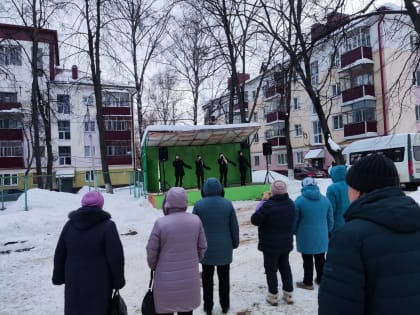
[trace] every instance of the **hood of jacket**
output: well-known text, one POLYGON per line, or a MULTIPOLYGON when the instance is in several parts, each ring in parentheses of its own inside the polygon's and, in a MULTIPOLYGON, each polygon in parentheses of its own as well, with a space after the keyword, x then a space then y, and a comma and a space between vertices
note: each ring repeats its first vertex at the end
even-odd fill
POLYGON ((203 197, 214 196, 222 196, 224 195, 224 191, 223 187, 219 181, 215 178, 210 178, 206 180, 203 186, 202 193, 203 197))
POLYGON ((70 212, 69 217, 71 223, 76 229, 81 230, 87 230, 96 225, 102 222, 111 218, 111 215, 107 212, 99 208, 93 207, 82 207, 77 210, 70 212))
POLYGON ((387 228, 400 233, 410 233, 420 230, 420 207, 412 198, 405 195, 401 188, 392 186, 375 190, 362 196, 351 204, 345 215, 345 220, 350 221, 356 219, 361 219, 370 221, 387 228))
POLYGON ((345 181, 346 171, 347 173, 347 167, 344 165, 337 165, 333 167, 332 167, 330 171, 330 176, 332 180, 334 183, 342 181, 345 181))
POLYGON ((305 197, 312 200, 318 200, 321 198, 321 194, 318 186, 314 185, 309 185, 301 188, 301 195, 305 197))

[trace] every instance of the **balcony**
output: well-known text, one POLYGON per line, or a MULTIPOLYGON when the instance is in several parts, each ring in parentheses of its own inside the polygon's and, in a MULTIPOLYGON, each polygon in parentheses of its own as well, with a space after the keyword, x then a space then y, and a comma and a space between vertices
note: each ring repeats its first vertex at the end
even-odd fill
POLYGON ((11 110, 16 109, 20 111, 21 107, 21 104, 19 103, 0 103, 0 110, 11 110))
POLYGON ((116 140, 125 140, 123 141, 131 140, 131 131, 105 131, 104 135, 104 139, 107 141, 116 140))
POLYGON ((348 66, 358 61, 360 61, 362 62, 361 63, 366 63, 366 59, 368 59, 372 61, 368 63, 373 63, 372 52, 372 48, 370 47, 362 47, 362 46, 342 54, 341 57, 341 66, 342 70, 348 66), (363 62, 362 61, 363 59, 365 61, 363 62))
POLYGON ((0 129, 0 140, 6 140, 11 141, 16 140, 23 141, 23 133, 22 129, 0 129))
POLYGON ((354 123, 349 123, 351 124, 344 125, 344 137, 351 137, 355 138, 365 136, 373 136, 377 135, 377 122, 376 120, 374 121, 366 121, 354 123))
POLYGON ((266 114, 266 123, 270 123, 271 122, 280 120, 284 121, 286 116, 285 113, 286 112, 277 111, 279 112, 273 112, 266 114))
MULTIPOLYGON (((235 111, 239 111, 240 110, 239 105, 239 103, 235 103, 234 105, 234 109, 235 111)), ((244 103, 244 109, 247 110, 248 108, 248 103, 246 100, 244 103)))
POLYGON ((342 91, 342 102, 344 103, 351 102, 357 99, 363 98, 367 96, 373 97, 374 99, 375 95, 374 86, 372 85, 363 85, 355 87, 342 91))
POLYGON ((275 96, 276 94, 280 94, 284 91, 283 90, 280 85, 274 85, 269 87, 264 90, 264 96, 266 99, 275 96))
POLYGON ((282 146, 286 145, 286 138, 283 136, 278 136, 271 138, 267 139, 267 142, 272 143, 270 144, 274 147, 278 146, 282 146))
POLYGON ((130 107, 126 106, 127 107, 102 107, 102 114, 105 115, 131 115, 130 107))
POLYGON ((108 156, 107 159, 109 165, 131 165, 132 163, 132 159, 131 155, 126 155, 122 156, 108 156))
POLYGON ((0 157, 0 169, 7 169, 20 168, 24 168, 24 161, 23 157, 0 157))

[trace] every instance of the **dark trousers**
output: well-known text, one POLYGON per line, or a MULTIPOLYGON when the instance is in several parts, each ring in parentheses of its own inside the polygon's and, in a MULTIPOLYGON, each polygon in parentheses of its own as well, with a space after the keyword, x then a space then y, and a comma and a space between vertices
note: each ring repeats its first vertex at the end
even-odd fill
POLYGON ((225 187, 227 187, 227 169, 220 169, 220 183, 225 187))
MULTIPOLYGON (((192 315, 193 313, 193 311, 188 311, 190 312, 177 312, 178 315, 192 315)), ((175 313, 162 313, 164 314, 159 313, 157 314, 166 315, 172 315, 175 313)))
POLYGON ((183 175, 175 175, 175 181, 176 179, 175 186, 176 187, 182 187, 183 183, 183 175))
POLYGON ((240 169, 240 177, 241 185, 245 185, 246 181, 246 169, 240 169))
POLYGON ((202 264, 202 277, 203 295, 204 309, 207 311, 211 311, 213 307, 213 290, 214 282, 213 280, 215 267, 217 269, 217 273, 219 282, 219 301, 222 309, 228 309, 230 306, 230 301, 229 297, 230 291, 230 265, 224 265, 218 266, 210 265, 206 265, 202 264))
POLYGON ((268 291, 273 294, 278 294, 278 286, 277 271, 279 271, 281 276, 282 284, 283 284, 282 288, 284 291, 291 292, 293 291, 293 281, 291 269, 289 262, 289 253, 285 254, 270 254, 264 253, 264 265, 266 276, 267 283, 268 287, 268 291))
POLYGON ((314 260, 315 262, 315 267, 317 276, 316 277, 316 281, 319 283, 321 280, 323 273, 323 269, 325 261, 325 253, 320 253, 322 254, 314 254, 316 255, 308 254, 302 254, 303 262, 304 275, 304 279, 303 280, 304 284, 311 285, 313 284, 313 274, 314 260))
POLYGON ((204 183, 204 173, 196 173, 197 179, 197 186, 199 190, 203 185, 204 183))

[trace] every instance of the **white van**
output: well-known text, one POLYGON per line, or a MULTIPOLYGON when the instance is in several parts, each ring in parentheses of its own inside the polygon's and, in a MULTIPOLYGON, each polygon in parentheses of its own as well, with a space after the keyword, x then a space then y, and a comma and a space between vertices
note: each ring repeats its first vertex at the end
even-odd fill
POLYGON ((406 133, 404 134, 398 134, 355 141, 344 148, 343 153, 347 166, 350 166, 361 157, 368 155, 372 153, 383 154, 393 160, 399 174, 401 184, 403 184, 409 189, 416 189, 420 184, 420 133, 406 133))

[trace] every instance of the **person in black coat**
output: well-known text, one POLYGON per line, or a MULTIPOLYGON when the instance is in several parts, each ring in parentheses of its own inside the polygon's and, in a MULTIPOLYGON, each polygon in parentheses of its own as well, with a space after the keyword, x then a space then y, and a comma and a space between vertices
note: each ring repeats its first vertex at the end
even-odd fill
POLYGON ((277 271, 280 272, 283 285, 283 300, 289 304, 293 304, 293 282, 291 269, 289 261, 289 254, 293 247, 293 228, 295 217, 295 209, 293 201, 288 196, 286 184, 280 180, 275 180, 271 186, 271 197, 260 206, 251 217, 251 223, 258 226, 258 237, 259 235, 258 249, 263 252, 264 266, 268 288, 268 293, 266 299, 269 304, 274 305, 278 305, 278 288, 277 271))
POLYGON ((200 190, 204 183, 204 169, 209 170, 211 170, 211 168, 206 165, 205 164, 202 159, 201 155, 197 155, 197 157, 195 161, 195 165, 197 180, 197 186, 200 190))
POLYGON ((251 167, 248 161, 243 154, 243 152, 241 151, 239 151, 238 161, 240 173, 240 177, 241 185, 245 185, 246 181, 246 174, 247 168, 251 167))
POLYGON ((113 289, 119 290, 125 285, 124 270, 124 258, 123 249, 115 223, 111 219, 110 214, 102 210, 104 200, 102 194, 94 190, 85 194, 82 200, 82 207, 70 213, 68 221, 64 226, 58 241, 54 256, 54 265, 52 281, 55 285, 65 284, 65 315, 104 315, 108 314, 113 289))
POLYGON ((223 153, 220 153, 217 161, 219 165, 220 181, 220 183, 222 183, 224 187, 227 187, 227 179, 228 167, 228 163, 232 164, 232 165, 236 166, 236 163, 230 160, 226 157, 225 157, 223 153))
POLYGON ((393 315, 397 314, 412 315, 420 314, 420 206, 410 197, 406 196, 400 187, 398 171, 392 161, 383 155, 373 154, 360 159, 347 171, 346 180, 349 187, 349 198, 351 203, 344 216, 346 222, 332 234, 324 268, 324 274, 320 284, 318 299, 319 305, 319 315, 393 315))
POLYGON ((181 156, 177 155, 176 154, 175 159, 173 162, 173 166, 175 171, 175 187, 182 187, 183 185, 183 178, 185 174, 184 167, 191 169, 192 167, 184 162, 180 157, 181 156))

